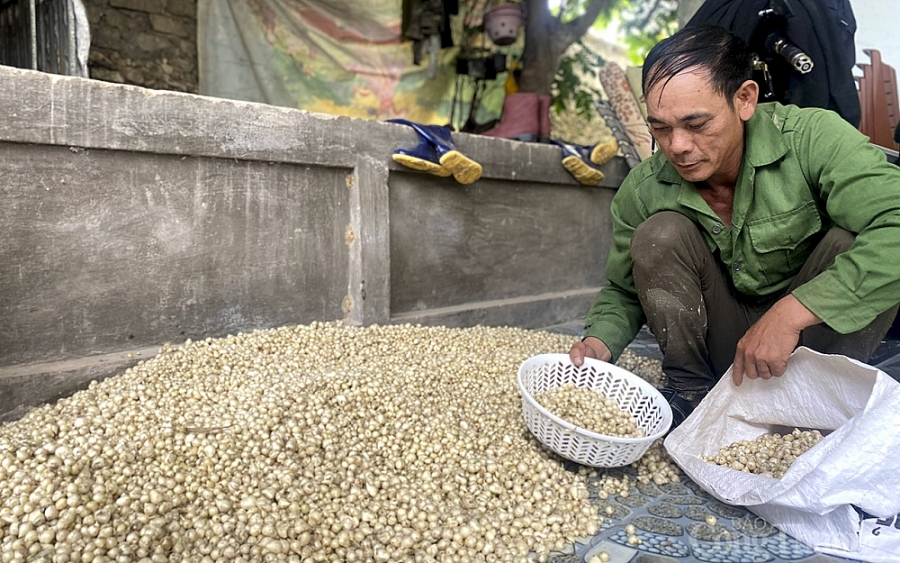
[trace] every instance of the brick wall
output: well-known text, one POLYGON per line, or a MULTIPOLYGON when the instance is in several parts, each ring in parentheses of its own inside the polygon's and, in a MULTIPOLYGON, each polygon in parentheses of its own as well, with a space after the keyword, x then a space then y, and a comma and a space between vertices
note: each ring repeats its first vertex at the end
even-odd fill
POLYGON ((197 0, 83 0, 91 26, 91 47, 89 65, 91 78, 152 88, 196 93, 198 89, 197 54, 197 0))

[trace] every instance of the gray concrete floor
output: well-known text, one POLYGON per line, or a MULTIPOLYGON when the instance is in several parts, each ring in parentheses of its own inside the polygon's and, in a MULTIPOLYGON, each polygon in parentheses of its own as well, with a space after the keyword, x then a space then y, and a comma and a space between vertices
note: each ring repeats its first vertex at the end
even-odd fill
MULTIPOLYGON (((792 537, 776 529, 745 508, 723 504, 714 499, 683 474, 682 482, 659 486, 649 484, 636 487, 627 498, 613 496, 606 500, 590 499, 606 514, 606 507, 613 507, 613 515, 606 517, 602 528, 594 537, 581 539, 569 553, 553 555, 552 563, 584 563, 603 550, 611 555, 610 563, 843 563, 851 560, 816 553, 792 537), (629 524, 635 525, 642 542, 639 546, 628 545, 624 529, 629 524), (715 515, 718 522, 714 530, 705 524, 705 516, 715 515)), ((628 348, 639 355, 661 360, 662 356, 654 338, 645 325, 628 348)), ((548 327, 541 330, 575 336, 583 335, 583 322, 577 321, 548 327)), ((900 372, 900 346, 883 346, 884 357, 878 360, 893 366, 900 372)), ((634 473, 631 467, 621 469, 607 469, 595 479, 607 473, 617 476, 634 473)))

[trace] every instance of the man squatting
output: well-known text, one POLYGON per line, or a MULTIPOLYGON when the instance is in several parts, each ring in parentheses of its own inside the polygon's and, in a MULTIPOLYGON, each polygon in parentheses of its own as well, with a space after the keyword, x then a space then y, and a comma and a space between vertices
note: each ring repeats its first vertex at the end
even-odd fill
POLYGON ((827 110, 757 102, 759 86, 753 81, 751 55, 744 41, 722 27, 688 27, 656 45, 642 67, 650 130, 660 150, 631 171, 612 201, 613 241, 605 271, 609 284, 602 289, 587 316, 585 338, 570 349, 571 361, 580 366, 585 357, 614 361, 645 322, 659 343, 668 384, 662 391, 672 407, 677 427, 733 363, 733 380, 780 377, 797 345, 867 361, 892 324, 900 297, 900 170, 887 162, 885 154, 835 113, 827 110))

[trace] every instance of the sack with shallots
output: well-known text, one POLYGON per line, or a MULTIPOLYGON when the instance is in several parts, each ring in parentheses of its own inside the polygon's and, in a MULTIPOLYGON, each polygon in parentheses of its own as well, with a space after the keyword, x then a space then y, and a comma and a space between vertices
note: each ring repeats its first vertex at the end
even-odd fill
POLYGON ((781 378, 745 380, 739 388, 733 384, 730 369, 685 422, 666 437, 665 447, 676 463, 700 486, 723 503, 744 506, 778 528, 820 552, 877 563, 900 562, 900 533, 895 516, 900 512, 900 384, 880 370, 842 356, 826 355, 801 347, 789 359, 787 371, 781 378), (744 472, 702 460, 704 456, 715 456, 723 447, 766 434, 791 432, 795 428, 820 430, 825 438, 795 460, 780 479, 744 472))

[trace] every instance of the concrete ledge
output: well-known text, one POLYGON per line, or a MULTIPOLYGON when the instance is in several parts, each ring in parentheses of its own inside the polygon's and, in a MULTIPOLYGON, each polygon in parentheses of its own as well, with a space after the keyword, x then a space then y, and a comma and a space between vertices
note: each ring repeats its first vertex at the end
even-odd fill
POLYGON ((569 320, 583 317, 595 299, 600 287, 588 289, 502 300, 480 302, 422 311, 413 311, 397 314, 390 319, 392 323, 418 324, 436 326, 464 327, 478 325, 501 326, 515 326, 534 329, 556 325, 569 320))
MULTIPOLYGON (((169 91, 160 91, 0 66, 0 78, 5 86, 0 91, 0 101, 7 110, 7 118, 0 122, 0 141, 195 156, 353 168, 366 159, 395 171, 407 169, 391 161, 390 155, 395 148, 416 146, 417 135, 407 126, 360 119, 312 113, 302 110, 242 101, 220 99, 169 91)), ((578 185, 560 164, 560 150, 555 146, 456 133, 452 136, 460 150, 480 162, 484 168, 484 177, 516 181, 538 181, 556 184, 578 185)), ((600 186, 616 188, 629 170, 623 159, 619 158, 601 167, 607 177, 600 186)))

